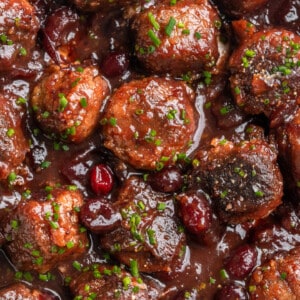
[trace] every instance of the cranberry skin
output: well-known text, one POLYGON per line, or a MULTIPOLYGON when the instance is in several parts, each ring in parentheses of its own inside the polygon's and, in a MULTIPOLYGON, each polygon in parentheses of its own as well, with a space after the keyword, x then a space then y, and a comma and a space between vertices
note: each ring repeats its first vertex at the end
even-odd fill
POLYGON ((214 300, 244 300, 248 299, 246 293, 245 289, 241 286, 233 284, 228 284, 224 286, 215 294, 214 300))
POLYGON ((255 267, 257 259, 257 252, 255 248, 247 244, 246 244, 237 248, 230 257, 226 264, 225 265, 225 269, 227 270, 228 274, 232 276, 237 279, 242 279, 249 275, 253 268, 255 267))
POLYGON ((175 166, 168 166, 158 172, 149 174, 147 181, 154 190, 161 192, 175 192, 181 189, 183 185, 183 178, 179 169, 175 166))
POLYGON ((200 234, 207 230, 211 226, 212 220, 212 212, 209 203, 205 194, 201 193, 196 194, 192 193, 193 194, 182 194, 178 196, 178 198, 180 205, 180 211, 183 223, 188 230, 192 233, 196 234, 200 234))
POLYGON ((112 204, 103 198, 96 199, 91 199, 87 201, 83 205, 80 210, 80 219, 83 225, 88 228, 91 232, 99 234, 107 232, 112 230, 119 225, 121 219, 121 215, 113 208, 112 204))
POLYGON ((98 195, 106 195, 112 190, 114 181, 113 178, 113 174, 110 168, 107 166, 103 164, 99 164, 92 168, 90 175, 90 184, 93 191, 98 195))
POLYGON ((126 72, 129 66, 129 61, 128 56, 124 53, 116 52, 112 52, 106 57, 102 63, 101 69, 104 75, 108 77, 114 77, 119 76, 126 72))

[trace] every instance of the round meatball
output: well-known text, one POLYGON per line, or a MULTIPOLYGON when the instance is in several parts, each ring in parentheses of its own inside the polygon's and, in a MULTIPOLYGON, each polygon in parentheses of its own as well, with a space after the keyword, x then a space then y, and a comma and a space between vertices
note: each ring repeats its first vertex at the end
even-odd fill
POLYGON ((177 154, 186 152, 190 147, 197 124, 197 119, 193 101, 195 97, 191 89, 183 82, 161 78, 150 77, 141 80, 137 80, 126 83, 115 91, 110 100, 107 106, 105 115, 101 122, 103 124, 104 146, 113 151, 116 156, 138 169, 148 169, 150 170, 159 169, 164 165, 170 164, 176 161, 177 154))
POLYGON ((29 145, 28 141, 25 136, 22 127, 22 122, 20 114, 13 106, 12 102, 6 99, 0 94, 0 179, 6 179, 11 172, 22 163, 25 158, 26 153, 29 151, 29 145))
POLYGON ((281 122, 284 115, 289 113, 295 109, 295 105, 300 101, 299 95, 300 83, 299 61, 300 57, 300 37, 293 33, 285 30, 270 29, 257 32, 242 42, 240 46, 234 51, 230 59, 229 65, 231 73, 230 81, 232 92, 236 102, 246 113, 253 114, 258 114, 263 113, 270 118, 272 128, 281 122))
POLYGON ((278 144, 279 154, 280 161, 285 180, 286 188, 295 195, 297 199, 300 199, 300 141, 300 109, 298 108, 294 116, 285 124, 279 127, 276 131, 276 135, 278 144))
POLYGON ((24 299, 29 300, 54 300, 59 298, 52 294, 48 292, 44 292, 34 289, 30 289, 29 287, 22 283, 16 283, 12 285, 4 288, 0 290, 0 299, 7 300, 11 299, 20 300, 24 299))
POLYGON ((0 3, 0 58, 1 63, 0 66, 0 72, 8 72, 19 66, 31 56, 31 52, 35 44, 37 33, 39 29, 39 22, 35 14, 35 10, 27 0, 2 0, 0 3))
POLYGON ((251 277, 248 288, 250 296, 250 299, 272 299, 285 300, 300 299, 300 248, 298 247, 287 253, 279 256, 264 263, 255 269, 251 277))
POLYGON ((99 74, 97 68, 90 66, 83 68, 78 66, 65 69, 59 68, 55 68, 47 75, 35 86, 31 99, 31 103, 37 120, 44 131, 51 136, 58 137, 63 140, 76 143, 80 143, 89 136, 97 124, 101 106, 108 92, 108 84, 99 74))
POLYGON ((5 248, 9 256, 16 267, 21 270, 28 271, 36 270, 42 273, 45 273, 67 259, 75 259, 85 252, 89 243, 85 232, 81 232, 78 217, 78 211, 83 203, 83 198, 80 192, 61 187, 51 190, 47 196, 50 200, 41 201, 35 200, 24 201, 20 202, 16 209, 9 213, 7 217, 1 222, 3 233, 7 240, 5 248))
POLYGON ((264 7, 271 0, 244 0, 240 1, 230 0, 216 0, 215 3, 221 6, 228 15, 231 16, 240 18, 245 16, 246 14, 250 14, 264 7))
MULTIPOLYGON (((70 287, 73 295, 77 297, 84 297, 81 299, 89 299, 93 294, 93 299, 97 300, 108 299, 138 299, 143 300, 154 299, 149 295, 149 291, 147 285, 137 277, 134 277, 123 269, 118 266, 102 265, 93 265, 93 270, 84 272, 70 282, 70 287), (87 290, 86 285, 90 288, 87 290)), ((138 269, 136 269, 137 273, 138 269)))
POLYGON ((116 229, 102 236, 101 240, 101 244, 103 248, 114 255, 121 262, 129 266, 131 260, 136 260, 140 271, 145 272, 169 272, 176 261, 180 263, 185 245, 185 235, 180 229, 180 225, 176 217, 174 203, 172 197, 152 190, 150 186, 141 179, 133 176, 126 181, 121 189, 117 200, 114 204, 116 209, 121 213, 122 218, 120 226, 116 229))
POLYGON ((178 1, 173 5, 168 1, 164 1, 143 11, 135 17, 132 26, 135 38, 135 54, 138 59, 145 68, 153 73, 160 74, 169 73, 175 76, 179 76, 191 73, 198 73, 202 71, 219 72, 219 58, 224 56, 221 52, 220 43, 219 39, 221 22, 215 8, 206 0, 186 0, 184 1, 178 1))
POLYGON ((242 223, 251 220, 256 220, 265 217, 275 209, 280 204, 283 193, 283 188, 282 177, 278 166, 276 162, 277 155, 267 143, 262 140, 243 141, 239 144, 235 144, 229 141, 216 139, 212 141, 212 148, 206 151, 202 150, 197 153, 198 166, 194 168, 191 175, 195 185, 201 185, 210 195, 222 220, 231 223, 242 223))

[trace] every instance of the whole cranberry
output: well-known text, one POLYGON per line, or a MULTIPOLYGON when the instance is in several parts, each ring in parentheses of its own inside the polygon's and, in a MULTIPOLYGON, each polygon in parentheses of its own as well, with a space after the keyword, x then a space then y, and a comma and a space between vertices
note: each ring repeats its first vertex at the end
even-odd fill
POLYGON ((90 199, 84 203, 80 210, 80 219, 83 225, 89 229, 90 231, 98 234, 107 232, 115 228, 119 224, 121 217, 119 213, 115 211, 115 210, 110 202, 103 198, 99 198, 95 199, 90 199))
POLYGON ((177 198, 180 204, 180 212, 183 222, 185 226, 191 233, 198 234, 202 233, 206 230, 211 226, 212 218, 212 212, 206 195, 203 193, 197 192, 199 193, 191 193, 185 194, 187 193, 180 194, 177 198))
POLYGON ((181 173, 178 167, 174 166, 168 166, 161 170, 161 171, 149 174, 147 181, 151 186, 154 190, 161 192, 175 192, 182 188, 183 184, 183 178, 181 173))
POLYGON ((101 68, 104 75, 108 77, 113 77, 121 75, 128 69, 129 64, 129 60, 127 54, 118 52, 112 52, 103 60, 101 68))
POLYGON ((92 168, 90 175, 90 184, 93 191, 98 195, 106 195, 112 190, 114 181, 113 176, 113 174, 110 168, 106 165, 102 164, 98 164, 92 168))
POLYGON ((232 276, 237 279, 242 279, 246 277, 252 270, 255 267, 257 259, 257 249, 247 244, 243 245, 238 247, 231 255, 225 265, 225 269, 227 270, 228 274, 232 276))
POLYGON ((242 286, 231 283, 231 284, 224 285, 216 294, 214 298, 214 300, 236 300, 234 299, 244 300, 248 299, 246 293, 245 289, 242 286))

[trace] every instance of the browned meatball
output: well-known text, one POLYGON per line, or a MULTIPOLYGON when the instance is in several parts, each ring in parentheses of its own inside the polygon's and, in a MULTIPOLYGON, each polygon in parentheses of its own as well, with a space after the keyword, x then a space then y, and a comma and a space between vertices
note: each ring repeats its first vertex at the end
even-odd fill
POLYGON ((24 284, 22 283, 17 283, 10 286, 4 288, 0 290, 0 299, 3 300, 52 300, 59 299, 53 295, 47 292, 43 292, 35 289, 31 289, 24 284))
POLYGON ((230 59, 229 66, 232 74, 230 78, 232 92, 236 102, 244 111, 250 114, 258 114, 263 113, 270 118, 272 128, 281 122, 284 115, 294 110, 295 106, 300 100, 299 96, 300 82, 299 62, 300 56, 300 37, 293 33, 285 30, 270 29, 255 33, 243 42, 233 53, 230 59))
POLYGON ((10 213, 2 223, 2 229, 7 241, 5 248, 12 261, 19 270, 36 270, 43 273, 57 266, 57 264, 68 259, 73 259, 81 255, 86 251, 88 244, 86 233, 81 231, 78 221, 78 210, 84 202, 81 193, 65 188, 56 188, 49 192, 48 196, 51 200, 40 201, 32 200, 21 202, 15 210, 10 213))
POLYGON ((298 247, 288 253, 267 261, 255 269, 251 277, 248 288, 249 289, 250 299, 268 300, 270 299, 287 300, 300 299, 300 248, 298 247))
POLYGON ((49 134, 67 141, 78 143, 81 142, 89 136, 98 122, 98 118, 102 104, 108 92, 108 84, 99 74, 97 68, 91 66, 84 68, 80 66, 66 69, 58 68, 53 68, 49 74, 38 83, 34 89, 31 100, 31 104, 35 113, 36 118, 45 132, 49 134))
POLYGON ((186 0, 180 1, 173 5, 169 1, 165 1, 139 13, 133 22, 132 27, 135 37, 135 54, 144 67, 148 70, 154 73, 159 74, 169 73, 176 76, 179 76, 190 73, 198 73, 205 70, 206 71, 215 72, 219 71, 219 58, 223 56, 219 47, 219 42, 221 21, 215 8, 209 4, 207 0, 186 0))
POLYGON ((159 168, 163 165, 173 163, 176 159, 176 155, 188 151, 196 128, 197 119, 193 101, 194 101, 194 94, 190 88, 183 82, 153 77, 133 81, 125 84, 115 91, 108 104, 103 121, 103 132, 105 140, 104 145, 115 153, 116 156, 138 169, 152 169, 159 168))
POLYGON ((290 118, 289 122, 280 127, 276 131, 277 139, 279 151, 279 156, 282 167, 282 171, 284 175, 286 187, 289 191, 293 193, 300 200, 300 109, 298 108, 294 116, 290 118))
POLYGON ((14 109, 12 102, 6 99, 0 94, 0 179, 6 179, 11 172, 14 172, 14 169, 20 165, 24 159, 26 154, 29 150, 29 145, 28 141, 25 136, 22 128, 21 119, 20 113, 14 109))
POLYGON ((172 197, 154 191, 141 179, 137 177, 132 177, 126 181, 121 189, 115 204, 122 216, 121 225, 116 229, 101 238, 101 243, 104 249, 110 252, 123 263, 129 266, 132 259, 138 261, 139 271, 146 272, 170 271, 175 261, 179 262, 182 255, 185 244, 185 235, 180 229, 178 221, 175 214, 175 209, 172 197))
POLYGON ((158 298, 153 298, 148 287, 139 276, 138 271, 138 267, 134 262, 134 272, 132 272, 135 276, 126 271, 118 266, 102 265, 93 265, 91 271, 84 272, 73 280, 71 281, 70 286, 72 292, 74 296, 81 297, 84 299, 96 299, 94 300, 113 299, 128 300, 132 299, 149 300, 158 298))
POLYGON ((192 171, 192 177, 196 185, 202 185, 211 197, 222 220, 232 223, 240 223, 265 217, 275 209, 280 204, 283 193, 283 188, 282 177, 276 161, 277 156, 273 149, 267 143, 262 140, 245 141, 237 144, 224 140, 215 139, 212 143, 212 147, 206 151, 198 151, 197 158, 200 164, 192 171))
POLYGON ((0 66, 0 72, 6 72, 12 70, 17 67, 25 61, 31 56, 31 52, 35 44, 37 33, 39 29, 39 23, 37 18, 35 15, 35 10, 27 0, 2 0, 0 3, 0 58, 1 63, 0 66))
POLYGON ((228 15, 235 17, 244 17, 245 14, 249 14, 258 10, 262 8, 269 2, 272 2, 269 0, 244 0, 240 1, 232 0, 215 0, 215 3, 221 6, 228 15))

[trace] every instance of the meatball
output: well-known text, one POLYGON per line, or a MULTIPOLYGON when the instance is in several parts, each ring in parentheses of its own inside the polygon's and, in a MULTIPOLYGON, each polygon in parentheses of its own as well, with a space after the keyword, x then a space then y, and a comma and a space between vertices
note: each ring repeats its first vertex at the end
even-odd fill
POLYGON ((162 78, 151 77, 140 80, 135 80, 125 84, 116 90, 110 99, 104 117, 101 121, 103 125, 104 144, 108 149, 112 150, 117 157, 132 165, 134 168, 152 170, 159 169, 164 165, 171 164, 176 160, 176 156, 180 153, 185 153, 190 147, 196 127, 197 119, 193 101, 195 97, 191 89, 183 82, 162 78))
POLYGON ((289 252, 281 255, 264 263, 255 269, 251 277, 248 288, 250 293, 250 299, 272 299, 285 300, 300 299, 300 248, 298 247, 289 252))
POLYGON ((8 72, 18 67, 30 58, 32 49, 34 48, 37 34, 39 27, 39 22, 35 14, 35 10, 27 0, 2 0, 0 3, 0 13, 1 17, 0 22, 0 72, 8 72))
POLYGON ((238 1, 238 2, 234 0, 216 0, 215 3, 221 6, 224 10, 229 16, 241 18, 245 16, 246 14, 250 14, 266 6, 269 1, 270 3, 270 0, 246 0, 238 1))
POLYGON ((99 74, 97 68, 90 66, 83 68, 79 66, 65 69, 61 68, 53 68, 35 87, 31 99, 31 103, 37 120, 44 131, 52 136, 57 137, 65 141, 80 143, 89 136, 97 124, 101 106, 108 92, 108 84, 99 74))
POLYGON ((212 147, 207 151, 203 150, 199 151, 197 155, 198 164, 194 169, 191 174, 194 185, 203 187, 211 197, 221 219, 230 223, 240 223, 265 217, 271 212, 280 204, 283 193, 283 188, 282 177, 276 161, 277 156, 269 144, 262 140, 258 140, 244 141, 238 144, 225 140, 214 139, 212 143, 212 147))
POLYGON ((0 180, 6 179, 10 173, 14 172, 14 169, 20 165, 23 161, 27 152, 29 151, 29 145, 28 141, 25 136, 22 127, 22 121, 20 112, 14 109, 13 105, 11 101, 4 98, 3 95, 0 95, 0 180))
POLYGON ((270 119, 271 127, 277 126, 282 120, 285 114, 292 112, 299 101, 300 75, 299 69, 300 49, 300 36, 285 30, 271 29, 257 32, 242 42, 238 48, 234 50, 229 62, 229 67, 231 72, 230 83, 232 92, 236 102, 247 114, 258 114, 263 113, 270 119))
POLYGON ((295 195, 297 199, 300 199, 300 181, 299 183, 300 175, 300 138, 300 109, 298 108, 294 116, 285 124, 279 127, 276 131, 279 153, 280 162, 282 167, 282 171, 286 180, 286 188, 295 195))
MULTIPOLYGON (((89 299, 88 297, 98 300, 107 299, 114 299, 116 298, 121 300, 132 299, 141 299, 139 300, 153 299, 149 293, 148 286, 143 282, 139 276, 134 276, 118 266, 102 265, 96 265, 98 264, 92 266, 92 270, 83 273, 70 282, 70 287, 74 296, 81 297, 84 299, 89 299)), ((134 269, 137 274, 134 275, 138 275, 138 269, 134 269)))
POLYGON ((15 210, 14 210, 1 222, 3 233, 7 240, 5 249, 12 261, 18 269, 26 271, 35 270, 43 273, 57 266, 57 264, 68 259, 73 259, 78 257, 85 252, 88 245, 88 240, 85 232, 81 232, 81 228, 78 222, 78 211, 83 203, 83 196, 77 191, 61 187, 52 189, 47 196, 50 200, 41 201, 35 200, 21 201, 15 210))
POLYGON ((121 189, 117 200, 114 204, 119 210, 122 216, 121 226, 101 237, 101 244, 103 248, 111 253, 125 265, 129 265, 132 258, 138 262, 139 270, 143 272, 151 272, 170 271, 175 262, 180 262, 185 246, 185 235, 180 228, 180 225, 176 217, 174 204, 171 196, 167 196, 162 193, 156 192, 146 183, 140 178, 133 176, 126 181, 121 189))
POLYGON ((59 299, 52 294, 47 293, 49 292, 44 292, 34 289, 30 289, 29 287, 22 283, 16 283, 12 285, 4 288, 0 290, 0 299, 4 300, 8 300, 12 299, 17 300, 52 300, 59 299))
POLYGON ((132 29, 135 37, 135 55, 144 67, 148 70, 156 74, 160 74, 169 73, 175 76, 179 76, 191 73, 197 73, 204 71, 217 73, 222 69, 219 65, 223 59, 224 54, 219 47, 221 44, 219 40, 221 23, 216 9, 206 0, 186 0, 182 1, 178 1, 173 5, 168 1, 164 1, 143 11, 135 17, 132 25, 132 29))

